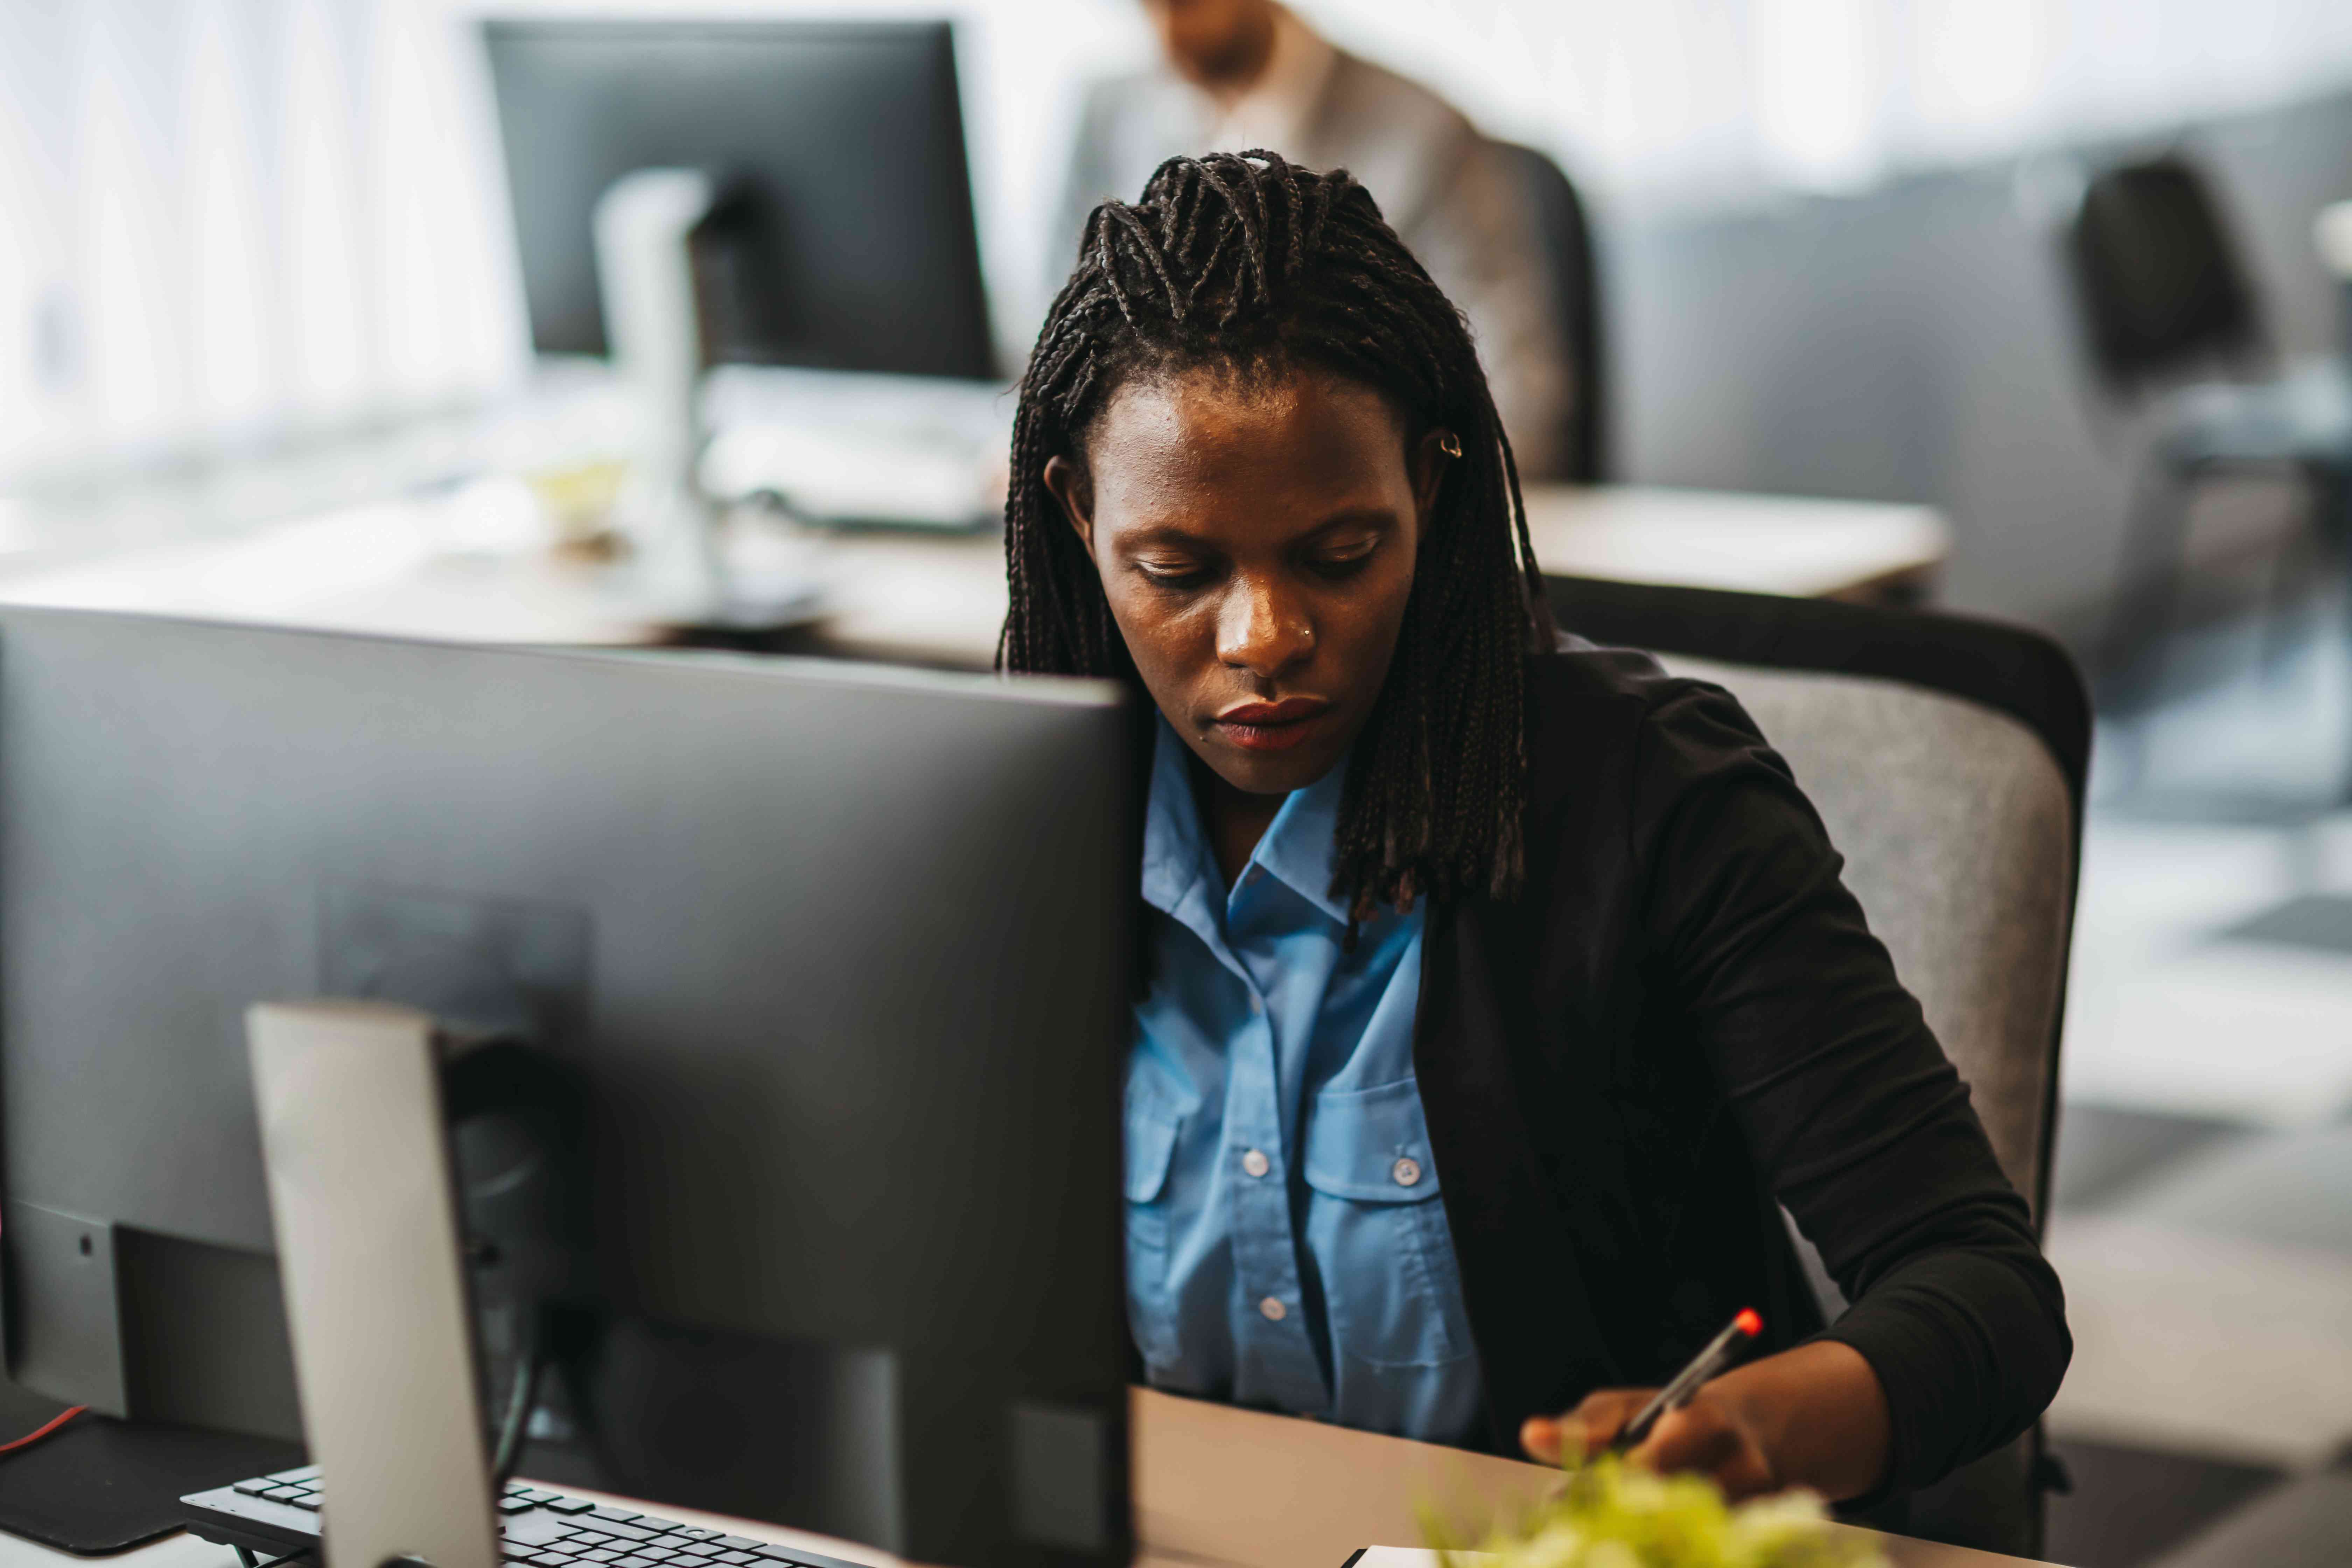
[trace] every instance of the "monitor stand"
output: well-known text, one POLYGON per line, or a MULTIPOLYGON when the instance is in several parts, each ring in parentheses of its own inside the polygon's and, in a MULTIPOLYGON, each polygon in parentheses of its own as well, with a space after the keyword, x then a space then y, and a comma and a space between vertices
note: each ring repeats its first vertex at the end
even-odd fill
POLYGON ((252 1072, 305 1436, 322 1474, 331 1568, 372 1568, 413 1559, 441 1568, 499 1568, 493 1502, 459 1231, 454 1167, 441 1102, 439 1037, 431 1015, 379 1002, 322 1001, 256 1005, 247 1016, 252 1072))

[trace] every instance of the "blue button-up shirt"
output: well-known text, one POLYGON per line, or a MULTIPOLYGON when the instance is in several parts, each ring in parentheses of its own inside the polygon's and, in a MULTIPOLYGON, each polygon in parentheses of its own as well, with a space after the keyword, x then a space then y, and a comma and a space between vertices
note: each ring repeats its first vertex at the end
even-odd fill
POLYGON ((1480 1374, 1412 1062, 1423 917, 1383 909, 1345 952, 1346 909, 1329 894, 1343 764, 1286 800, 1236 885, 1226 890, 1198 816, 1181 740, 1160 724, 1144 840, 1142 891, 1153 922, 1151 989, 1139 1006, 1125 1099, 1129 1317, 1153 1384, 1433 1441, 1468 1437, 1481 1410, 1480 1374))

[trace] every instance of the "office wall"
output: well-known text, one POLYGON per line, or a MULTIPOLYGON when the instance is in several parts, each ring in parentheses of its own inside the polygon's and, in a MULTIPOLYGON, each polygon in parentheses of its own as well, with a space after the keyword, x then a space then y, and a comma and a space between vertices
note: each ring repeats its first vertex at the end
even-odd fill
MULTIPOLYGON (((2079 629, 2112 583, 2137 437, 2130 427, 2103 432, 2087 407, 2069 300, 2058 268, 2052 213, 2080 170, 2165 142, 2094 144, 1911 177, 1853 196, 1787 198, 1731 214, 1602 216, 1622 475, 1658 482, 1930 501, 1948 512, 1957 536, 1948 595, 1957 605, 2079 629)), ((2338 341, 2336 291, 2311 247, 2310 217, 2325 203, 2352 196, 2352 93, 2191 127, 2171 141, 2205 162, 2236 220, 2283 345, 2290 353, 2327 353, 2338 341)))

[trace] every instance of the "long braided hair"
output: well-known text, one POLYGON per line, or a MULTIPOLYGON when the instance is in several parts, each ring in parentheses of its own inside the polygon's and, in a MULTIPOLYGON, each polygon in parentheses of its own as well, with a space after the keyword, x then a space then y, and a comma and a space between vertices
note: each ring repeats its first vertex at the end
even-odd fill
POLYGON ((1055 455, 1084 467, 1084 438, 1118 388, 1132 379, 1212 366, 1261 378, 1316 368, 1376 389, 1404 416, 1411 442, 1435 427, 1457 435, 1465 458, 1448 467, 1419 547, 1414 584, 1383 691, 1354 751, 1337 825, 1334 891, 1362 921, 1383 901, 1408 910, 1419 896, 1515 895, 1523 876, 1524 655, 1549 645, 1549 619, 1527 529, 1516 464, 1464 319, 1385 222, 1370 195, 1342 170, 1318 174, 1258 151, 1163 163, 1135 205, 1108 201, 1092 212, 1076 270, 1054 302, 1019 387, 1006 516, 1010 608, 997 654, 1001 669, 1139 679, 1093 563, 1043 479, 1055 455))

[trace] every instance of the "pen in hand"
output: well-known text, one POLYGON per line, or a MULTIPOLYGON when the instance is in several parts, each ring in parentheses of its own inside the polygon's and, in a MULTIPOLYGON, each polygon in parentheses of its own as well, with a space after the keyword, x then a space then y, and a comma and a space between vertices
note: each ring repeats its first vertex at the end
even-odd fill
POLYGON ((1644 1440, 1660 1417, 1688 1404, 1701 1386, 1728 1368, 1761 1332, 1761 1317, 1752 1309, 1744 1309, 1626 1424, 1610 1447, 1620 1451, 1633 1448, 1644 1440))

